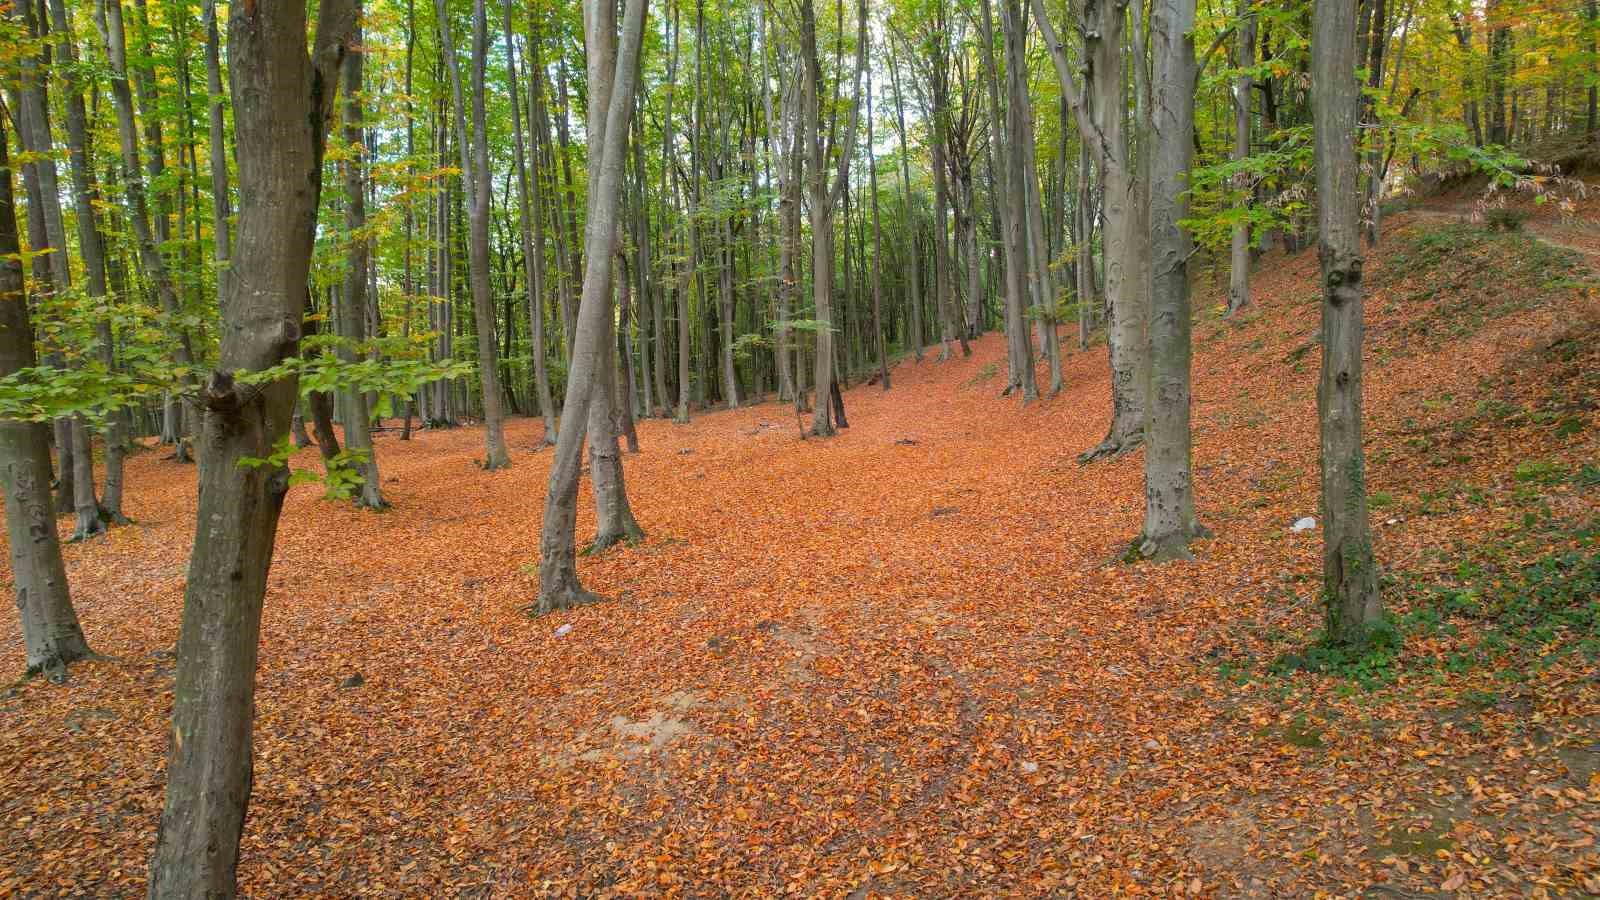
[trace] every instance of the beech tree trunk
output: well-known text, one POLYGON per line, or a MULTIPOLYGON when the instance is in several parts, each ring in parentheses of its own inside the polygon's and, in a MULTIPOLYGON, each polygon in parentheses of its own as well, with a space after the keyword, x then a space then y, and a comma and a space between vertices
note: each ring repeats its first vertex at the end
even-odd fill
POLYGON ((229 66, 240 195, 238 252, 227 272, 220 357, 202 392, 204 438, 200 442, 199 505, 180 634, 165 806, 150 867, 150 898, 234 897, 239 844, 251 788, 253 702, 262 606, 278 521, 289 478, 283 465, 241 466, 242 458, 268 458, 289 427, 297 387, 295 377, 248 387, 237 385, 233 373, 266 370, 296 352, 300 335, 320 189, 325 135, 338 84, 338 73, 358 16, 353 0, 321 0, 310 59, 306 49, 307 14, 305 4, 265 2, 230 5, 229 66))
MULTIPOLYGON (((140 160, 141 156, 126 59, 126 39, 120 0, 99 0, 98 14, 111 68, 110 86, 117 122, 128 206, 127 212, 146 278, 154 284, 164 314, 171 320, 181 315, 181 302, 160 248, 165 241, 166 215, 157 216, 158 231, 152 231, 149 204, 140 160)), ((175 325, 174 361, 188 372, 182 381, 191 389, 199 386, 193 373, 194 357, 190 336, 185 328, 175 325)), ((193 432, 183 405, 168 409, 174 433, 169 435, 178 445, 177 459, 185 462, 191 458, 191 449, 185 443, 185 436, 193 432)), ((152 147, 151 167, 153 175, 159 175, 164 165, 157 155, 159 151, 152 147)), ((159 122, 159 116, 150 115, 146 120, 159 122)))
MULTIPOLYGON (((357 360, 357 348, 368 339, 366 317, 369 255, 368 240, 363 233, 366 226, 365 197, 365 178, 360 156, 365 146, 363 115, 363 67, 362 31, 358 25, 352 38, 353 49, 343 60, 345 100, 343 134, 350 156, 341 162, 345 192, 344 205, 347 234, 346 268, 338 316, 341 336, 356 346, 343 348, 341 354, 348 363, 357 360)), ((353 388, 343 391, 345 448, 358 458, 354 465, 361 477, 361 486, 355 498, 357 505, 369 509, 381 509, 387 506, 382 496, 380 474, 370 429, 371 413, 366 392, 353 388)))
MULTIPOLYGON (((1234 79, 1233 89, 1234 115, 1234 142, 1232 158, 1237 162, 1250 156, 1250 118, 1253 78, 1249 70, 1254 66, 1257 20, 1250 6, 1251 0, 1239 0, 1239 22, 1237 34, 1239 76, 1234 79)), ((1230 317, 1251 304, 1250 287, 1250 227, 1241 222, 1232 228, 1230 259, 1230 275, 1227 313, 1230 317)), ((1238 204, 1246 209, 1251 203, 1249 174, 1242 172, 1235 177, 1234 189, 1239 192, 1238 204)))
MULTIPOLYGON (((600 598, 582 587, 576 571, 575 525, 577 488, 585 431, 573 424, 585 420, 593 430, 597 424, 594 409, 609 406, 605 393, 609 363, 610 287, 625 155, 647 0, 628 0, 619 40, 613 27, 615 12, 611 4, 595 4, 584 8, 586 45, 590 58, 591 145, 589 163, 595 174, 586 234, 586 262, 563 413, 569 426, 561 429, 549 478, 540 543, 540 588, 533 612, 537 615, 595 601, 600 598), (603 130, 592 127, 603 121, 603 130)), ((601 427, 595 435, 611 435, 610 427, 601 427)), ((616 453, 613 436, 609 452, 616 453)))
POLYGON ((1311 76, 1322 284, 1322 366, 1318 392, 1324 547, 1324 596, 1327 606, 1327 636, 1331 641, 1360 644, 1383 613, 1367 508, 1362 433, 1362 386, 1363 296, 1359 222, 1360 188, 1356 152, 1356 128, 1360 90, 1356 80, 1355 28, 1356 0, 1316 0, 1313 16, 1311 76))
MULTIPOLYGON (((538 208, 538 153, 532 155, 533 172, 530 176, 520 109, 520 101, 512 25, 512 0, 503 0, 504 41, 513 130, 513 145, 518 188, 519 218, 530 330, 530 351, 534 372, 533 394, 538 404, 544 427, 540 445, 551 446, 556 442, 557 429, 547 363, 542 300, 544 293, 543 221, 532 212, 538 208)), ((530 83, 530 101, 535 100, 530 83)))
POLYGON ((922 315, 924 301, 921 280, 921 260, 916 237, 919 229, 920 211, 916 193, 912 190, 909 179, 909 167, 903 97, 901 93, 895 54, 891 53, 889 57, 892 88, 895 94, 897 130, 900 148, 901 184, 910 234, 909 263, 909 289, 908 293, 910 342, 916 362, 921 362, 924 356, 925 332, 922 315))
POLYGON ((1145 521, 1138 548, 1141 555, 1160 561, 1190 557, 1189 542, 1207 533, 1196 518, 1192 476, 1191 389, 1191 321, 1188 268, 1192 240, 1179 223, 1188 216, 1188 177, 1193 154, 1194 92, 1197 73, 1193 37, 1196 0, 1155 0, 1151 15, 1155 72, 1153 81, 1150 209, 1152 260, 1149 415, 1145 452, 1145 521))
MULTIPOLYGON (((107 304, 108 290, 104 243, 98 225, 96 206, 99 194, 87 151, 90 141, 76 48, 63 0, 50 0, 50 14, 60 72, 64 86, 68 149, 80 256, 83 261, 89 298, 107 304)), ((127 411, 115 410, 107 415, 103 432, 105 444, 105 477, 103 493, 99 501, 99 518, 114 524, 125 524, 128 520, 122 508, 125 462, 127 450, 127 411)), ((111 309, 107 305, 95 324, 97 361, 108 372, 117 371, 115 345, 110 321, 111 309)))
MULTIPOLYGON (((1127 0, 1087 0, 1083 12, 1087 97, 1079 94, 1073 74, 1075 70, 1041 0, 1032 0, 1034 15, 1081 133, 1097 164, 1102 195, 1104 286, 1108 315, 1107 337, 1112 383, 1112 422, 1105 440, 1078 457, 1081 463, 1119 455, 1138 447, 1144 440, 1147 383, 1144 374, 1148 319, 1148 235, 1139 211, 1146 196, 1133 169, 1125 120, 1123 35, 1126 29, 1127 0)), ((1137 94, 1143 78, 1135 77, 1137 94)))
POLYGON ((820 99, 821 69, 817 54, 815 13, 812 0, 800 0, 801 49, 804 80, 802 86, 802 128, 810 162, 806 175, 809 195, 812 237, 813 301, 818 322, 814 382, 817 392, 811 434, 821 437, 835 435, 834 421, 825 394, 834 379, 834 321, 832 309, 833 275, 833 210, 848 185, 848 171, 858 118, 862 74, 865 68, 867 23, 865 0, 858 4, 857 54, 850 122, 846 130, 835 177, 830 178, 827 169, 833 142, 823 136, 820 99))
POLYGON ((874 143, 873 92, 869 81, 866 92, 867 112, 867 149, 869 168, 869 187, 871 194, 871 209, 873 232, 873 254, 871 278, 872 306, 872 315, 875 347, 878 359, 882 391, 891 390, 890 375, 887 360, 884 330, 882 319, 882 233, 878 201, 878 187, 874 143))
MULTIPOLYGON (((50 494, 51 470, 47 424, 0 419, 0 487, 4 490, 6 526, 11 557, 12 582, 25 649, 26 675, 43 674, 54 683, 65 681, 69 664, 92 655, 71 603, 50 494)), ((6 129, 7 118, 0 115, 0 378, 37 364, 24 284, 6 129)))
POLYGON ((495 336, 495 313, 489 269, 489 227, 491 180, 488 161, 484 88, 488 38, 484 0, 474 1, 471 56, 472 108, 472 132, 468 131, 461 79, 444 0, 435 0, 439 24, 441 51, 445 57, 454 103, 454 121, 462 168, 461 182, 468 213, 468 282, 472 296, 485 427, 486 457, 482 464, 485 471, 506 468, 511 464, 503 434, 503 401, 499 379, 498 351, 495 336))

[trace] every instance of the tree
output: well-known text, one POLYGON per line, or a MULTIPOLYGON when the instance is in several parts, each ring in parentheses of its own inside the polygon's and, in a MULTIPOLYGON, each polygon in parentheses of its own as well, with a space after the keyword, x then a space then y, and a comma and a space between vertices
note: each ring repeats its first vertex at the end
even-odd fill
POLYGON ((826 396, 834 384, 834 320, 832 309, 834 242, 833 211, 848 186, 848 173, 858 118, 862 74, 866 65, 867 18, 865 0, 858 2, 857 54, 850 119, 838 157, 837 173, 830 178, 826 168, 834 150, 832 135, 824 137, 821 113, 822 74, 817 52, 814 0, 800 0, 802 77, 801 143, 810 155, 806 175, 809 198, 812 235, 812 273, 813 301, 818 321, 814 383, 817 393, 811 434, 821 437, 834 435, 834 422, 826 396))
POLYGON ((615 12, 609 3, 585 6, 585 31, 591 81, 590 164, 596 173, 586 231, 586 261, 563 412, 568 425, 561 429, 549 478, 540 543, 540 592, 534 608, 536 615, 597 601, 599 597, 583 588, 577 576, 575 540, 576 496, 585 430, 573 426, 577 422, 595 423, 592 407, 609 407, 606 390, 609 361, 610 290, 626 147, 647 0, 628 0, 619 38, 614 24, 615 12))
MULTIPOLYGON (((26 651, 26 675, 43 674, 52 682, 64 682, 68 665, 92 655, 71 603, 49 489, 51 473, 47 428, 42 422, 0 419, 0 487, 4 491, 6 524, 11 557, 13 588, 26 651)), ((14 203, 5 116, 0 116, 0 378, 35 365, 32 327, 29 319, 14 203)))
MULTIPOLYGON (((1234 125, 1233 160, 1241 163, 1249 157, 1251 150, 1251 98, 1254 80, 1250 71, 1255 63, 1255 48, 1257 29, 1256 17, 1250 6, 1251 0, 1240 0, 1237 37, 1239 74, 1235 77, 1233 87, 1234 125)), ((1227 313, 1230 317, 1250 305, 1250 226, 1247 220, 1233 225, 1231 240, 1230 273, 1227 313)), ((1235 186, 1240 192, 1239 204, 1243 208, 1251 203, 1248 173, 1240 171, 1235 186)))
MULTIPOLYGON (((1127 0, 1085 0, 1081 14, 1085 44, 1085 90, 1081 95, 1076 86, 1073 66, 1041 0, 1032 0, 1034 16, 1052 59, 1063 92, 1074 113, 1082 140, 1087 144, 1099 170, 1104 224, 1103 238, 1105 261, 1104 288, 1109 314, 1107 337, 1112 378, 1112 421, 1106 439, 1079 457, 1081 463, 1128 452, 1144 441, 1147 387, 1144 370, 1148 317, 1148 237, 1140 212, 1145 195, 1133 168, 1123 104, 1125 69, 1122 42, 1127 16, 1127 0)), ((1142 54, 1135 53, 1136 73, 1142 66, 1142 54)), ((1136 95, 1143 77, 1135 77, 1136 95)))
MULTIPOLYGON (((366 180, 361 161, 366 146, 363 122, 363 62, 366 52, 361 46, 362 32, 359 24, 352 37, 352 49, 343 60, 345 100, 344 121, 345 158, 341 162, 345 192, 346 266, 337 317, 340 335, 346 342, 340 350, 345 362, 354 362, 367 339, 367 315, 369 252, 365 198, 366 180)), ((371 411, 364 388, 352 387, 341 392, 346 450, 353 452, 362 485, 355 495, 357 505, 370 509, 381 509, 387 506, 381 492, 381 480, 370 428, 371 411)))
MULTIPOLYGON (((533 154, 533 175, 530 179, 522 122, 512 27, 512 0, 503 0, 503 22, 508 85, 510 97, 518 193, 519 223, 526 282, 530 330, 530 350, 535 375, 534 392, 545 425, 541 443, 546 446, 555 444, 557 430, 546 356, 542 300, 544 292, 544 269, 542 219, 531 211, 539 207, 537 192, 538 186, 538 153, 533 154)), ((534 88, 530 84, 530 100, 534 88)))
POLYGON ((503 434, 503 414, 495 324, 495 311, 490 280, 489 229, 491 181, 486 130, 484 88, 488 39, 484 0, 474 0, 471 55, 472 107, 472 131, 468 132, 459 63, 455 55, 445 0, 435 0, 442 52, 451 87, 456 137, 460 152, 463 190, 469 221, 468 260, 469 284, 477 333, 479 371, 485 427, 486 456, 482 467, 488 471, 511 466, 503 434))
POLYGON ((1360 92, 1355 73, 1356 0, 1316 0, 1313 16, 1312 93, 1322 295, 1322 365, 1318 391, 1324 551, 1324 587, 1329 641, 1360 644, 1383 615, 1367 507, 1362 426, 1363 260, 1360 253, 1359 209, 1360 191, 1355 141, 1360 92))
MULTIPOLYGON (((1006 391, 1019 390, 1024 404, 1038 399, 1032 343, 1029 339, 1022 284, 1027 251, 1023 238, 1023 224, 1016 217, 1024 201, 1012 144, 1005 136, 1006 128, 1015 126, 1015 111, 1008 107, 1006 115, 1002 115, 999 88, 1000 75, 995 61, 992 17, 989 0, 980 0, 981 45, 986 74, 991 136, 989 146, 996 198, 995 209, 1005 261, 1005 326, 1008 347, 1009 379, 1006 391)), ((1006 45, 1009 54, 1013 38, 1008 31, 1006 45)))
POLYGON ((219 359, 197 398, 203 411, 197 519, 180 632, 165 804, 152 861, 149 894, 152 898, 234 897, 239 844, 251 788, 253 703, 262 607, 278 522, 289 479, 275 449, 286 442, 297 389, 296 375, 260 382, 248 377, 295 355, 300 337, 321 183, 326 132, 337 93, 339 71, 356 28, 356 0, 321 0, 308 57, 306 5, 292 2, 231 3, 229 17, 229 78, 235 126, 239 200, 237 251, 224 277, 223 331, 219 359))
POLYGON ((1188 175, 1193 154, 1194 100, 1197 69, 1194 53, 1195 0, 1155 0, 1151 14, 1154 59, 1150 209, 1152 259, 1151 284, 1149 419, 1146 430, 1145 473, 1146 516, 1138 547, 1142 556, 1158 560, 1189 558, 1189 541, 1208 533, 1196 518, 1192 476, 1191 387, 1191 322, 1188 263, 1191 242, 1181 223, 1187 216, 1188 175))

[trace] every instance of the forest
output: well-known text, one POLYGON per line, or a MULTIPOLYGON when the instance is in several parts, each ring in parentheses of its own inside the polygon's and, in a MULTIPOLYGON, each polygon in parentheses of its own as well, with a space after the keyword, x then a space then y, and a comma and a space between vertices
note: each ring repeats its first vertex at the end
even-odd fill
POLYGON ((1600 892, 1600 0, 392 0, 0 0, 0 473, 13 605, 0 612, 0 896, 1561 897, 1600 892))

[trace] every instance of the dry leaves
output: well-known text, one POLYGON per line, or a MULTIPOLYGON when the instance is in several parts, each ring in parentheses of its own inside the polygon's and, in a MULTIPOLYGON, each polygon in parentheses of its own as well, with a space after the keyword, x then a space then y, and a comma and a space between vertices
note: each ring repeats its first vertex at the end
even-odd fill
MULTIPOLYGON (((1219 678, 1211 649, 1237 641, 1230 625, 1266 621, 1285 631, 1310 631, 1320 536, 1288 532, 1293 519, 1316 512, 1315 367, 1285 361, 1316 329, 1314 252, 1264 262, 1253 320, 1238 326, 1208 317, 1196 327, 1196 463, 1201 516, 1216 532, 1189 566, 1106 566, 1138 529, 1142 508, 1140 457, 1078 469, 1072 456, 1100 439, 1108 417, 1104 350, 1066 358, 1067 392, 1026 408, 998 397, 1004 342, 991 334, 968 360, 900 364, 891 394, 864 385, 848 392, 850 429, 835 440, 798 442, 781 406, 702 415, 688 428, 646 421, 627 478, 648 542, 582 561, 583 576, 612 602, 545 619, 525 619, 549 453, 534 453, 537 421, 508 427, 515 468, 487 475, 471 465, 481 441, 472 429, 377 441, 392 512, 365 514, 297 486, 287 504, 267 601, 256 716, 256 779, 239 878, 250 896, 1017 895, 1303 896, 1354 893, 1371 884, 1476 896, 1578 893, 1599 878, 1597 785, 1573 775, 1581 748, 1600 741, 1593 668, 1569 662, 1526 686, 1513 704, 1460 718, 1457 681, 1368 698, 1329 680, 1296 675, 1291 697, 1219 678)), ((95 648, 118 659, 76 667, 66 688, 29 682, 0 701, 0 893, 139 894, 159 812, 177 622, 194 507, 194 473, 150 454, 130 461, 128 508, 139 524, 66 552, 79 612, 95 648)), ((1406 329, 1428 306, 1373 296, 1371 380, 1372 489, 1407 494, 1454 479, 1495 485, 1528 454, 1592 460, 1595 430, 1557 447, 1531 429, 1496 432, 1463 445, 1468 462, 1442 472, 1403 443, 1431 397, 1471 397, 1475 386, 1597 309, 1591 295, 1575 289, 1456 339, 1406 329)), ((1452 513, 1379 526, 1379 558, 1394 566, 1491 525, 1452 513)), ((5 611, 0 671, 22 668, 14 613, 5 611)))

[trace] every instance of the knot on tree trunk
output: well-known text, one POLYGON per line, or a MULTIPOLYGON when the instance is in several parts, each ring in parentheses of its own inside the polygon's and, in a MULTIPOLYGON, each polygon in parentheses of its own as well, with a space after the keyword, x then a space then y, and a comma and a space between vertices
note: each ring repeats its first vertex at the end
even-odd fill
POLYGON ((236 417, 243 406, 233 376, 226 372, 215 370, 211 374, 204 387, 201 400, 206 409, 229 419, 236 417))

